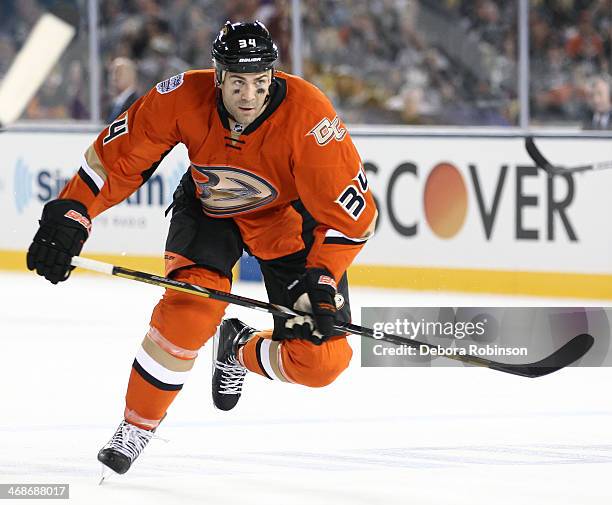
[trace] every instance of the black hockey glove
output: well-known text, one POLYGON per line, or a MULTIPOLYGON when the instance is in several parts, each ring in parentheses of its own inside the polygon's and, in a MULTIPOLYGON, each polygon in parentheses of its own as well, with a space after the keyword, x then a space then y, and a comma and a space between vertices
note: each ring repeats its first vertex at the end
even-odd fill
POLYGON ((337 308, 335 303, 336 283, 330 272, 325 269, 312 268, 306 270, 305 274, 287 285, 286 292, 289 307, 301 311, 311 313, 313 316, 297 316, 284 321, 284 327, 275 329, 273 338, 278 340, 298 338, 307 340, 317 345, 321 344, 335 334, 334 327, 337 308))
POLYGON ((29 270, 33 270, 54 284, 66 280, 74 268, 70 264, 73 256, 78 256, 89 234, 91 223, 85 206, 78 201, 66 199, 58 199, 48 202, 44 207, 42 216, 39 222, 40 226, 27 253, 27 266, 29 270))

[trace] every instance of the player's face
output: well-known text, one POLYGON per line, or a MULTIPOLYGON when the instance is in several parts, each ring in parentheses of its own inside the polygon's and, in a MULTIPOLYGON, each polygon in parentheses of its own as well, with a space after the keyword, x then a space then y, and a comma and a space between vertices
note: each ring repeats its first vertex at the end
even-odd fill
POLYGON ((246 126, 253 122, 261 113, 265 107, 271 81, 271 71, 267 71, 260 73, 240 73, 226 72, 221 86, 223 101, 226 108, 236 121, 246 126))

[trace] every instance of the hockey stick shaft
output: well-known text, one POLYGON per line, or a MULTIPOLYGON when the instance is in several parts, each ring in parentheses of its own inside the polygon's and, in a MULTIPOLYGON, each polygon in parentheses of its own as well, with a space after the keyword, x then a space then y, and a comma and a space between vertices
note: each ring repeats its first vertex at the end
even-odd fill
POLYGON ((532 136, 527 136, 525 139, 525 147, 529 155, 536 165, 550 174, 567 174, 583 172, 591 170, 595 171, 599 170, 612 169, 612 161, 605 161, 584 165, 571 167, 555 166, 545 157, 536 145, 532 136))
POLYGON ((75 28, 56 16, 47 13, 42 15, 32 29, 26 41, 0 83, 0 128, 10 124, 19 118, 29 102, 46 78, 67 47, 76 32, 75 28))
MULTIPOLYGON (((222 291, 126 268, 82 257, 73 257, 71 264, 76 267, 150 284, 165 288, 170 289, 266 312, 275 316, 286 318, 306 314, 286 307, 245 297, 222 291)), ((593 338, 589 335, 584 334, 576 337, 550 356, 538 362, 524 365, 516 365, 500 363, 481 357, 468 354, 450 354, 445 357, 475 366, 485 367, 511 374, 529 377, 537 377, 553 372, 570 364, 584 355, 593 343, 593 338)), ((413 339, 376 331, 369 328, 345 322, 336 322, 334 329, 352 334, 384 341, 398 345, 404 345, 418 349, 423 347, 438 350, 438 346, 413 339)))

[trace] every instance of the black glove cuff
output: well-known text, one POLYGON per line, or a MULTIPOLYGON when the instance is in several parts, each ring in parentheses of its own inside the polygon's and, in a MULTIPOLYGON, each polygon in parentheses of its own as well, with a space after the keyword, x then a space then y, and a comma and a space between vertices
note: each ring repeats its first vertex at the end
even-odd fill
POLYGON ((307 268, 305 276, 305 280, 307 287, 307 291, 310 292, 314 290, 320 290, 328 292, 332 297, 336 295, 337 289, 336 281, 332 275, 327 269, 321 268, 307 268))
POLYGON ((67 199, 57 199, 49 202, 44 206, 40 224, 45 225, 49 224, 54 225, 60 225, 83 232, 83 241, 88 237, 91 229, 91 221, 88 214, 87 209, 82 203, 75 200, 67 199))

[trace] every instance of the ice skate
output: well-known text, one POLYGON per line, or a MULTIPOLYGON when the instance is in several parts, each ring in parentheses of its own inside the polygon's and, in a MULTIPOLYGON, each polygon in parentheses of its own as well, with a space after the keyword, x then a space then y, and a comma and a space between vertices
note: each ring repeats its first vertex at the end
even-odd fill
MULTIPOLYGON (((127 472, 132 464, 149 442, 153 436, 155 430, 145 430, 129 423, 123 420, 110 440, 98 453, 98 460, 106 467, 118 474, 123 474, 127 472)), ((108 475, 106 468, 103 468, 102 476, 100 485, 108 475)))
POLYGON ((221 410, 228 411, 235 407, 240 398, 245 376, 248 370, 238 361, 236 354, 239 346, 246 343, 255 330, 247 326, 238 319, 233 318, 224 320, 219 327, 214 337, 213 344, 213 361, 212 394, 214 406, 221 410))

